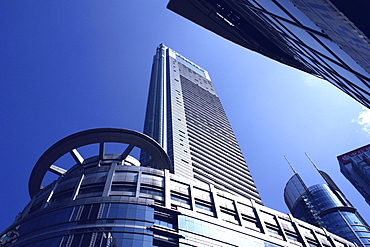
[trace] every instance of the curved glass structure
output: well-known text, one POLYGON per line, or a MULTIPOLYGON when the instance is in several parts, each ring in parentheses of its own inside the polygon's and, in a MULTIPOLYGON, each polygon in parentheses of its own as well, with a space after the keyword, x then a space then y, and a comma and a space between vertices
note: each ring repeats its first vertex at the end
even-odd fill
MULTIPOLYGON (((32 199, 11 225, 0 234, 0 247, 143 247, 156 246, 160 247, 189 246, 241 246, 245 247, 312 246, 354 247, 353 244, 327 231, 263 206, 251 199, 236 196, 217 189, 211 184, 196 182, 170 173, 168 169, 147 167, 131 156, 131 152, 127 151, 131 145, 143 146, 145 151, 155 157, 160 157, 159 162, 167 163, 168 159, 162 158, 163 150, 154 152, 149 150, 160 146, 141 134, 119 129, 97 129, 74 134, 58 142, 45 152, 39 161, 54 160, 63 150, 86 143, 86 134, 90 135, 89 142, 105 140, 113 141, 117 132, 134 134, 133 143, 120 138, 119 142, 127 142, 128 147, 122 149, 122 153, 107 154, 103 151, 106 143, 98 143, 97 155, 84 159, 80 153, 81 146, 71 150, 70 154, 79 161, 67 170, 38 162, 33 171, 49 166, 60 173, 59 178, 32 194, 32 199), (100 133, 92 138, 91 133, 100 133)), ((39 182, 32 176, 31 189, 39 182)), ((165 167, 169 164, 158 164, 154 167, 165 167)))
POLYGON ((326 184, 317 184, 310 187, 306 188, 302 181, 296 178, 300 176, 296 173, 289 181, 286 186, 284 191, 284 195, 286 203, 293 216, 314 225, 327 228, 327 230, 361 246, 370 246, 370 228, 352 205, 342 196, 340 191, 335 190, 326 184))

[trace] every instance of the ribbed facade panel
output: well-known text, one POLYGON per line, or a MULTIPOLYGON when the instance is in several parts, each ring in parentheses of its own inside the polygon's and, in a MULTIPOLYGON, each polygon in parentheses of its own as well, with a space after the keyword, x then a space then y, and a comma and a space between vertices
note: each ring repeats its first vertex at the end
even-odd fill
POLYGON ((144 133, 156 139, 165 149, 174 165, 174 173, 190 179, 194 179, 213 184, 217 188, 238 195, 254 199, 257 203, 262 203, 253 180, 221 103, 215 91, 207 72, 198 66, 162 44, 158 48, 154 59, 151 83, 149 93, 144 133), (163 136, 153 135, 153 133, 165 133, 167 138, 163 136), (163 119, 160 125, 153 119, 163 119), (166 109, 162 112, 152 110, 154 109, 166 109), (157 92, 160 87, 163 92, 157 92), (160 72, 164 72, 159 78, 160 72))

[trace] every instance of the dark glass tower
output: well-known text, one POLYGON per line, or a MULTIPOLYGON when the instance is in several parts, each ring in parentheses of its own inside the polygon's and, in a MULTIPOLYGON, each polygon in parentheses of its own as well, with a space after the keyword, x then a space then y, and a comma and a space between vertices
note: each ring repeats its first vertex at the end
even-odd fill
MULTIPOLYGON (((220 101, 214 89, 208 73, 203 69, 171 49, 161 44, 157 49, 153 63, 144 129, 144 133, 155 139, 167 152, 174 166, 174 173, 187 178, 193 178, 200 181, 214 184, 216 188, 224 190, 235 194, 254 199, 257 203, 262 203, 255 185, 220 101)), ((144 154, 142 160, 146 159, 144 154)))
POLYGON ((339 156, 337 158, 339 162, 341 172, 352 184, 364 198, 366 202, 370 205, 370 145, 364 146, 346 153, 339 156))
POLYGON ((357 211, 346 198, 326 172, 319 170, 319 172, 328 184, 317 184, 307 188, 298 173, 294 174, 287 183, 284 192, 284 199, 290 211, 294 217, 319 227, 324 227, 329 231, 340 236, 349 241, 354 242, 359 246, 370 246, 370 229, 368 225, 357 211))
POLYGON ((368 24, 370 20, 368 12, 367 2, 362 0, 347 1, 339 0, 209 0, 170 0, 167 7, 180 15, 237 44, 270 58, 328 81, 341 90, 365 106, 370 108, 370 29, 368 24))

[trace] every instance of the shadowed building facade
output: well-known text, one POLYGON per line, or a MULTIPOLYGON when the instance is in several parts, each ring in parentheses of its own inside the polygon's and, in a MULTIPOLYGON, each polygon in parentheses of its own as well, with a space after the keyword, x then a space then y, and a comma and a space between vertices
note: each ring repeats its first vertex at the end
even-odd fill
POLYGON ((349 1, 329 0, 199 0, 170 0, 167 7, 171 10, 207 29, 239 45, 282 63, 326 80, 365 106, 370 107, 370 93, 369 89, 370 81, 370 30, 368 24, 370 20, 367 2, 360 0, 349 1))
POLYGON ((370 205, 370 145, 367 145, 351 151, 341 155, 337 157, 340 167, 341 172, 352 184, 364 198, 366 202, 370 205))

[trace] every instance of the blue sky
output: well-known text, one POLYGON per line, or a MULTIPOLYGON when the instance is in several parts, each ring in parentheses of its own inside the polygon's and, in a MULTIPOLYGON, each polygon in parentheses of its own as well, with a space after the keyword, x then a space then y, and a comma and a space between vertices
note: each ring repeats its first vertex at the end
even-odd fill
POLYGON ((208 71, 227 114, 264 202, 266 206, 288 213, 283 198, 283 189, 292 172, 283 157, 285 154, 308 185, 323 182, 304 154, 306 151, 319 167, 331 176, 368 222, 370 218, 367 204, 340 173, 336 156, 369 143, 370 114, 361 105, 328 83, 244 49, 192 23, 166 9, 167 1, 101 0, 31 1, 5 0, 0 2, 0 97, 1 129, 0 149, 2 155, 0 179, 0 231, 6 228, 29 201, 27 183, 33 166, 44 151, 61 138, 79 131, 99 127, 117 127, 142 131, 152 59, 156 48, 162 42, 208 71))

